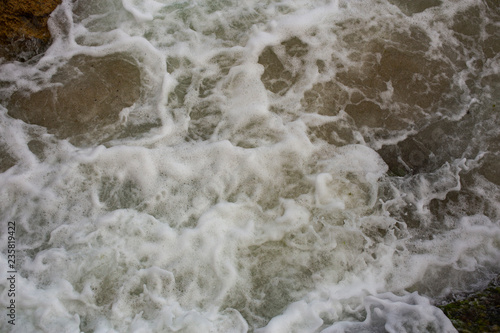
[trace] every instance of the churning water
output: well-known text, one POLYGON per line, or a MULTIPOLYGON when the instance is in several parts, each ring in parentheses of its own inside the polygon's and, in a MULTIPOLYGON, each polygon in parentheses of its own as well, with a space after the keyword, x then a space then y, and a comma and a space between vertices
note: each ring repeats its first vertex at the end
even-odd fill
POLYGON ((3 332, 455 332, 451 323, 435 305, 461 293, 478 290, 500 272, 500 8, 498 0, 282 0, 199 0, 64 0, 50 20, 54 43, 43 56, 25 63, 0 62, 0 217, 1 223, 0 302, 3 309, 15 299, 16 325, 9 324, 4 309, 0 325, 3 332), (8 295, 8 222, 16 222, 15 298, 8 295))

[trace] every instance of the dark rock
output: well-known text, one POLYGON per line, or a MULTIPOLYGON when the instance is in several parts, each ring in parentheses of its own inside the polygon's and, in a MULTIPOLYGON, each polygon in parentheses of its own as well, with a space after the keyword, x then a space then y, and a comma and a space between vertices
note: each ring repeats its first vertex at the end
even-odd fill
POLYGON ((14 60, 25 61, 38 54, 44 51, 47 47, 51 37, 47 26, 47 22, 50 14, 61 2, 61 0, 0 0, 0 46, 0 56, 10 60, 14 60))
POLYGON ((500 277, 497 277, 484 291, 470 295, 465 299, 453 302, 440 307, 452 322, 456 329, 461 333, 500 332, 500 277))
POLYGON ((16 164, 16 159, 10 154, 7 146, 1 143, 0 144, 0 173, 4 172, 16 164))

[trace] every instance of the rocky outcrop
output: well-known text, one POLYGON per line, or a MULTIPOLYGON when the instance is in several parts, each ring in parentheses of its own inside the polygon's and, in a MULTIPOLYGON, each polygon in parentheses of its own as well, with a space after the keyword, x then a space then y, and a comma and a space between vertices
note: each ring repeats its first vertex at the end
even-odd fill
POLYGON ((456 329, 461 333, 467 333, 500 332, 500 275, 496 279, 491 282, 487 289, 481 292, 475 293, 462 300, 459 300, 440 307, 452 322, 456 329))
POLYGON ((0 57, 13 60, 25 61, 42 52, 47 48, 51 36, 47 26, 47 22, 50 14, 61 2, 61 0, 0 0, 0 57))

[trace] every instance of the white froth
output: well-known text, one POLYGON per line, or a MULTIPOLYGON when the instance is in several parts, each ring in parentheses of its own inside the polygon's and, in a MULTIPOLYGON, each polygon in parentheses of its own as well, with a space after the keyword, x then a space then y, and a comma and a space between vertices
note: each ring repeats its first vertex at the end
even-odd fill
POLYGON ((162 9, 165 5, 156 1, 150 0, 144 1, 122 0, 123 6, 126 10, 132 14, 137 21, 149 21, 153 20, 155 14, 162 9))
MULTIPOLYGON (((466 63, 458 47, 469 48, 451 28, 457 13, 480 1, 447 1, 410 15, 391 1, 319 1, 289 0, 264 4, 260 1, 209 1, 203 2, 114 0, 90 3, 66 1, 55 11, 49 24, 55 41, 37 63, 0 63, 2 103, 19 89, 37 92, 55 85, 50 79, 77 54, 99 58, 119 53, 134 60, 140 72, 140 99, 121 111, 116 126, 120 134, 107 139, 85 138, 92 143, 83 148, 71 137, 63 139, 43 127, 12 118, 6 106, 0 106, 0 152, 14 161, 0 175, 0 218, 2 222, 0 266, 7 267, 7 222, 16 220, 17 320, 15 328, 1 320, 0 329, 15 332, 268 332, 455 332, 451 323, 433 303, 455 292, 470 291, 498 273, 500 233, 496 196, 499 185, 476 173, 494 148, 495 131, 481 117, 491 116, 498 87, 484 87, 485 94, 475 94, 470 75, 498 76, 498 56, 485 60, 481 74, 473 57, 466 63), (380 64, 391 50, 407 49, 414 53, 396 53, 395 59, 421 71, 422 64, 444 71, 423 79, 422 71, 407 81, 380 64), (427 92, 411 103, 402 99, 401 86, 425 80, 427 92), (390 146, 425 156, 420 166, 380 151, 390 146), (457 118, 464 122, 477 116, 477 128, 471 125, 471 139, 453 136, 464 129, 447 124, 457 118), (424 147, 427 133, 435 123, 449 138, 434 139, 432 151, 424 147), (431 100, 441 77, 454 89, 442 91, 445 102, 431 100), (369 110, 395 112, 370 119, 369 110), (395 162, 403 164, 406 175, 396 175, 395 162), (441 152, 439 166, 425 165, 441 152), (425 58, 425 62, 412 62, 417 55, 425 58), (473 113, 487 105, 486 114, 473 113)), ((0 305, 7 305, 6 272, 0 270, 0 305)))

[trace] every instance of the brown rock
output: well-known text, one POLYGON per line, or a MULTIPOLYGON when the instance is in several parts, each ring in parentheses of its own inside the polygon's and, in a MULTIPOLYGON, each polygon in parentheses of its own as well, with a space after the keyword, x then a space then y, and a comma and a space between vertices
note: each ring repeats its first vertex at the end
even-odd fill
POLYGON ((99 143, 105 141, 119 132, 119 113, 125 108, 133 105, 140 96, 140 87, 141 83, 140 70, 133 58, 119 54, 113 54, 98 58, 81 55, 75 56, 52 77, 52 86, 35 92, 20 89, 13 94, 7 103, 8 114, 27 123, 46 127, 48 132, 54 134, 61 139, 68 139, 76 145, 85 145, 99 143))
POLYGON ((0 46, 0 57, 25 61, 37 54, 43 52, 46 48, 50 40, 50 33, 47 26, 47 22, 50 14, 61 2, 61 0, 0 0, 0 46))

